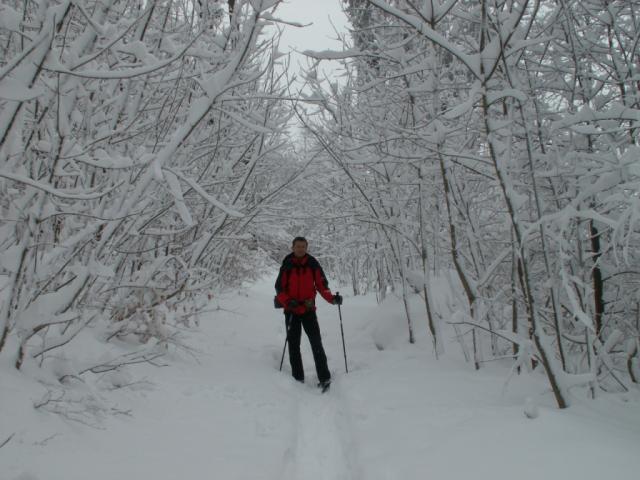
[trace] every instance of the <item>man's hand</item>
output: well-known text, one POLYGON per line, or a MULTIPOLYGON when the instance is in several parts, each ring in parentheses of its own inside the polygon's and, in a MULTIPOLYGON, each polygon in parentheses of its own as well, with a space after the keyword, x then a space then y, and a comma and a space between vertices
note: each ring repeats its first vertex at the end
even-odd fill
POLYGON ((333 296, 333 302, 331 302, 335 305, 342 305, 343 301, 343 297, 341 295, 337 294, 333 296))

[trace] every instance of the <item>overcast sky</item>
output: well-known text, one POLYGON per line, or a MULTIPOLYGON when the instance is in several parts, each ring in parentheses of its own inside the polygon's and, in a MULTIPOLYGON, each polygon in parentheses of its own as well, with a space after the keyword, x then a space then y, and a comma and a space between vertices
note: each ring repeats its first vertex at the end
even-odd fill
POLYGON ((339 49, 341 45, 332 39, 336 37, 332 23, 343 33, 346 29, 347 21, 342 9, 341 0, 285 0, 277 9, 276 16, 285 20, 305 24, 313 24, 303 28, 287 27, 284 34, 280 50, 286 50, 290 48, 298 50, 314 50, 339 49))
MULTIPOLYGON (((286 26, 279 48, 281 52, 313 50, 319 51, 326 50, 341 50, 342 44, 336 40, 335 28, 341 32, 346 32, 348 23, 345 15, 342 10, 342 0, 285 0, 277 9, 274 16, 287 21, 310 25, 299 28, 291 26, 286 26)), ((297 72, 299 64, 305 67, 306 63, 303 56, 292 53, 291 69, 297 72)), ((325 61, 323 70, 329 71, 333 68, 330 62, 325 61)))

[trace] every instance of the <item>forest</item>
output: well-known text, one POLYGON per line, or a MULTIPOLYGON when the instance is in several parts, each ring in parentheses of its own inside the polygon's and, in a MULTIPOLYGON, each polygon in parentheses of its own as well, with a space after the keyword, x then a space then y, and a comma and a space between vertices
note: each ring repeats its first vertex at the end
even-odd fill
POLYGON ((259 274, 263 266, 279 261, 291 238, 303 231, 328 271, 356 296, 373 293, 381 304, 391 294, 403 300, 407 342, 413 343, 416 330, 427 329, 437 358, 448 353, 442 327, 451 325, 468 361, 477 369, 495 359, 510 361, 515 374, 523 369, 542 371, 559 410, 570 406, 569 388, 582 387, 590 395, 637 390, 640 372, 640 0, 342 0, 351 28, 341 35, 343 50, 306 51, 308 68, 299 75, 278 45, 283 28, 296 28, 278 17, 279 0, 0 0, 0 360, 20 372, 45 367, 89 335, 103 345, 126 341, 128 353, 108 358, 97 347, 93 356, 58 373, 59 385, 134 364, 156 362, 171 348, 183 348, 179 331, 197 324, 212 297, 259 274), (446 285, 453 294, 444 301, 433 294, 435 285, 446 285), (340 64, 333 78, 320 68, 328 60, 340 64), (408 308, 418 295, 422 310, 408 308))

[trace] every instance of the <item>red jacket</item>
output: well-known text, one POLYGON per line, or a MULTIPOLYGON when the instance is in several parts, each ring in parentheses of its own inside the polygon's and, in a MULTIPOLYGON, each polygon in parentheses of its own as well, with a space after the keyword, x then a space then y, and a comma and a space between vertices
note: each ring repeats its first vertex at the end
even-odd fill
POLYGON ((315 310, 316 291, 329 303, 333 303, 333 295, 328 286, 328 282, 320 265, 315 258, 307 254, 299 259, 291 253, 284 259, 278 276, 275 285, 277 301, 288 311, 300 316, 309 310, 304 301, 311 301, 311 310, 315 310), (299 305, 291 309, 288 304, 292 299, 297 301, 299 305))

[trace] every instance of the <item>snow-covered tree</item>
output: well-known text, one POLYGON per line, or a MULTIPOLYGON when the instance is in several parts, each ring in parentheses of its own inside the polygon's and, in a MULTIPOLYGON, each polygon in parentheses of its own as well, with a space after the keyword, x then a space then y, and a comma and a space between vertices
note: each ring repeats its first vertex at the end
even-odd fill
POLYGON ((233 256, 255 250, 256 216, 272 201, 279 186, 277 168, 289 114, 280 98, 286 86, 276 68, 281 56, 277 49, 277 35, 265 33, 275 1, 255 0, 227 2, 114 0, 102 1, 35 0, 24 2, 3 1, 0 29, 3 51, 0 75, 0 240, 0 353, 13 356, 17 369, 29 358, 44 362, 49 352, 70 342, 89 324, 101 339, 130 338, 161 350, 173 337, 175 324, 190 323, 202 306, 201 297, 229 281, 238 281, 238 267, 232 264, 233 256))
POLYGON ((437 319, 452 315, 445 309, 433 309, 429 297, 430 276, 449 278, 448 268, 455 272, 454 290, 461 292, 450 322, 472 334, 476 367, 485 359, 480 347, 486 334, 495 358, 513 352, 516 367, 541 364, 560 408, 569 404, 568 389, 577 384, 589 384, 594 395, 598 389, 625 389, 638 378, 638 298, 633 286, 637 282, 638 230, 638 90, 636 82, 638 59, 636 2, 456 1, 402 1, 367 0, 345 2, 355 32, 344 52, 310 54, 318 60, 343 58, 348 84, 338 89, 317 80, 315 98, 323 119, 310 123, 322 146, 347 175, 358 202, 349 211, 366 237, 374 223, 379 248, 366 254, 380 259, 406 296, 408 285, 424 295, 428 322, 437 348, 437 319))

